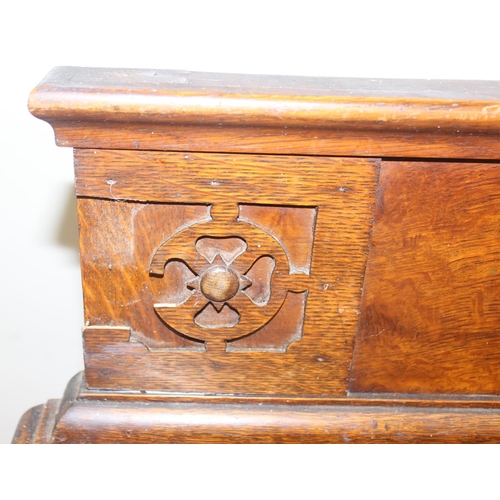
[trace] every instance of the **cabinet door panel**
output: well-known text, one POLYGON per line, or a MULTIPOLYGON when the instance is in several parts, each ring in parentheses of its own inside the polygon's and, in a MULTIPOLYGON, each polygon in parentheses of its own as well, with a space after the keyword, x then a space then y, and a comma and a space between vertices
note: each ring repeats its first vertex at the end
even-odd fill
POLYGON ((451 393, 456 394, 500 394, 500 165, 489 163, 481 164, 433 162, 383 162, 374 225, 362 302, 362 313, 356 341, 350 390, 356 392, 451 393))

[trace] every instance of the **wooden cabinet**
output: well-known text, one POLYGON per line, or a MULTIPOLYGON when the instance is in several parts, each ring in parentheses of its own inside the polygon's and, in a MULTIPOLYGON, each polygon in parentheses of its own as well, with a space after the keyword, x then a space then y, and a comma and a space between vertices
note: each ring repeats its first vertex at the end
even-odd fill
POLYGON ((75 182, 78 207, 85 318, 83 331, 85 370, 71 381, 64 397, 28 411, 20 422, 14 442, 492 442, 500 438, 500 143, 500 86, 499 82, 399 81, 222 75, 167 71, 55 68, 30 95, 31 113, 53 125, 58 145, 74 147, 75 182))

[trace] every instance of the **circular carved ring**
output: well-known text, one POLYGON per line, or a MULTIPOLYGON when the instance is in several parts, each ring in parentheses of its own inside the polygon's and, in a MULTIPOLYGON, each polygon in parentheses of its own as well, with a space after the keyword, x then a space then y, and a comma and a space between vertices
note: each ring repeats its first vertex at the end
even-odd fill
POLYGON ((277 240, 261 229, 243 221, 212 220, 191 226, 179 232, 164 242, 156 251, 150 265, 151 274, 159 275, 161 270, 168 269, 168 263, 172 261, 186 263, 193 278, 185 284, 189 289, 189 293, 183 292, 187 297, 181 304, 165 303, 160 295, 154 306, 157 313, 164 322, 181 334, 194 339, 206 341, 216 341, 233 340, 255 332, 273 318, 282 305, 288 289, 286 278, 289 271, 287 258, 283 248, 277 240), (221 250, 204 251, 200 242, 207 240, 239 239, 245 242, 246 248, 233 259, 221 250), (254 271, 260 265, 271 261, 272 265, 268 294, 258 292, 262 287, 262 277, 254 278, 258 274, 254 271), (210 321, 202 321, 202 317, 207 317, 210 311, 210 321))

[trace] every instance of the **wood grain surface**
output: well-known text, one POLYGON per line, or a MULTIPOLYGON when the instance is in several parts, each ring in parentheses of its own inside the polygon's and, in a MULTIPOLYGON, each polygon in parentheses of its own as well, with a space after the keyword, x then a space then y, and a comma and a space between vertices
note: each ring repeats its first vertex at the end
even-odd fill
POLYGON ((147 405, 80 402, 66 411, 59 422, 52 439, 56 443, 270 443, 496 443, 500 442, 500 416, 498 411, 479 409, 442 409, 438 412, 433 408, 390 408, 339 406, 299 406, 275 405, 151 404, 147 405))
POLYGON ((40 425, 41 417, 46 407, 47 406, 42 404, 30 409, 23 414, 17 426, 12 443, 15 444, 34 444, 37 432, 40 425))
POLYGON ((30 95, 30 112, 53 125, 58 145, 74 147, 85 319, 83 334, 86 373, 74 376, 62 398, 34 408, 21 417, 14 443, 367 443, 479 443, 500 441, 500 145, 500 82, 426 81, 227 75, 176 71, 62 67, 54 69, 30 95))
POLYGON ((497 82, 379 80, 339 78, 319 78, 183 73, 154 70, 123 70, 65 67, 54 70, 31 94, 29 108, 34 115, 49 121, 100 121, 177 124, 223 124, 235 125, 281 127, 284 122, 288 127, 384 129, 447 130, 458 132, 498 132, 500 124, 500 87, 497 82))
MULTIPOLYGON (((378 176, 378 161, 374 160, 274 156, 190 154, 119 151, 79 150, 75 152, 77 190, 81 224, 80 229, 86 328, 84 336, 87 384, 93 388, 236 394, 331 395, 345 394, 358 315, 378 176), (196 254, 195 237, 244 237, 250 246, 256 237, 262 239, 262 251, 265 255, 266 241, 251 224, 235 221, 238 203, 282 207, 306 207, 309 221, 312 207, 317 209, 310 275, 302 273, 289 275, 285 272, 286 256, 278 253, 276 240, 270 251, 277 261, 271 291, 278 293, 277 282, 285 291, 308 292, 302 338, 291 343, 285 352, 277 352, 255 351, 255 342, 240 346, 243 351, 203 350, 203 345, 180 342, 173 336, 183 338, 160 323, 154 312, 155 297, 161 296, 162 277, 151 276, 148 271, 152 256, 172 231, 173 221, 186 225, 178 211, 193 210, 197 217, 205 217, 207 206, 223 207, 215 212, 215 221, 196 224, 178 233, 180 242, 171 256, 193 263, 196 254), (175 218, 168 215, 173 206, 175 218)), ((192 316, 179 314, 171 307, 171 316, 176 318, 176 331, 192 330, 192 316)), ((237 305, 238 312, 257 318, 257 308, 245 297, 246 305, 237 305)), ((249 267, 260 254, 248 251, 234 262, 249 254, 249 267)), ((299 263, 305 264, 303 247, 299 245, 299 263)), ((298 242, 302 241, 299 224, 295 230, 298 242)), ((294 240, 282 229, 282 240, 294 240)), ((286 316, 281 320, 281 329, 290 321, 286 316)))
POLYGON ((500 394, 500 164, 421 162, 383 162, 380 178, 380 188, 364 290, 361 321, 357 337, 350 388, 353 392, 399 392, 429 394, 500 394))
POLYGON ((331 129, 291 128, 283 123, 281 128, 244 126, 243 122, 238 126, 187 125, 140 124, 105 122, 52 122, 55 131, 57 145, 62 147, 169 151, 247 153, 314 155, 358 157, 447 158, 470 159, 500 159, 500 145, 496 134, 468 133, 445 133, 438 129, 432 131, 400 130, 331 129))
POLYGON ((52 400, 28 411, 19 424, 13 442, 22 444, 43 443, 297 443, 500 443, 500 427, 498 407, 492 406, 488 409, 488 399, 493 406, 499 402, 498 398, 485 398, 481 401, 436 398, 407 400, 345 397, 314 402, 311 398, 278 401, 272 398, 238 400, 234 398, 216 399, 200 395, 198 403, 182 399, 182 395, 143 394, 105 391, 90 392, 86 390, 83 373, 78 373, 69 383, 62 400, 52 400))
POLYGON ((60 410, 61 400, 55 399, 51 399, 44 405, 40 405, 30 409, 23 416, 18 424, 12 443, 15 444, 49 444, 52 440, 52 434, 56 424, 56 419, 60 410))
POLYGON ((210 74, 184 72, 63 67, 55 69, 31 94, 29 106, 34 115, 49 122, 55 128, 57 143, 62 146, 91 148, 301 154, 466 158, 500 158, 500 147, 496 138, 500 128, 500 88, 497 82, 378 80, 368 79, 317 78, 210 74))

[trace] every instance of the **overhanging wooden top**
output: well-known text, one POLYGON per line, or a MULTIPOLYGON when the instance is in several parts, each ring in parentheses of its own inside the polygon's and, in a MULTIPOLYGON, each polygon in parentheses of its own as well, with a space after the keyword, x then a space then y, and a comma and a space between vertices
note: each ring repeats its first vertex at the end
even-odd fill
MULTIPOLYGON (((271 76, 219 74, 158 70, 60 67, 54 69, 31 94, 28 107, 34 115, 53 124, 59 145, 79 147, 147 149, 178 149, 319 154, 341 154, 390 156, 400 154, 394 148, 395 142, 419 143, 427 135, 425 156, 443 156, 443 150, 438 154, 430 144, 455 139, 457 156, 500 157, 500 147, 493 145, 500 130, 500 81, 400 80, 271 76), (346 149, 345 142, 356 138, 358 144, 346 149), (377 140, 379 145, 368 147, 367 140, 377 140), (336 145, 342 138, 343 142, 340 150, 336 145), (279 144, 279 139, 287 144, 286 148, 279 144), (418 141, 410 138, 419 133, 418 141), (473 145, 476 153, 469 151, 473 145)), ((421 145, 409 153, 421 157, 421 145)))

